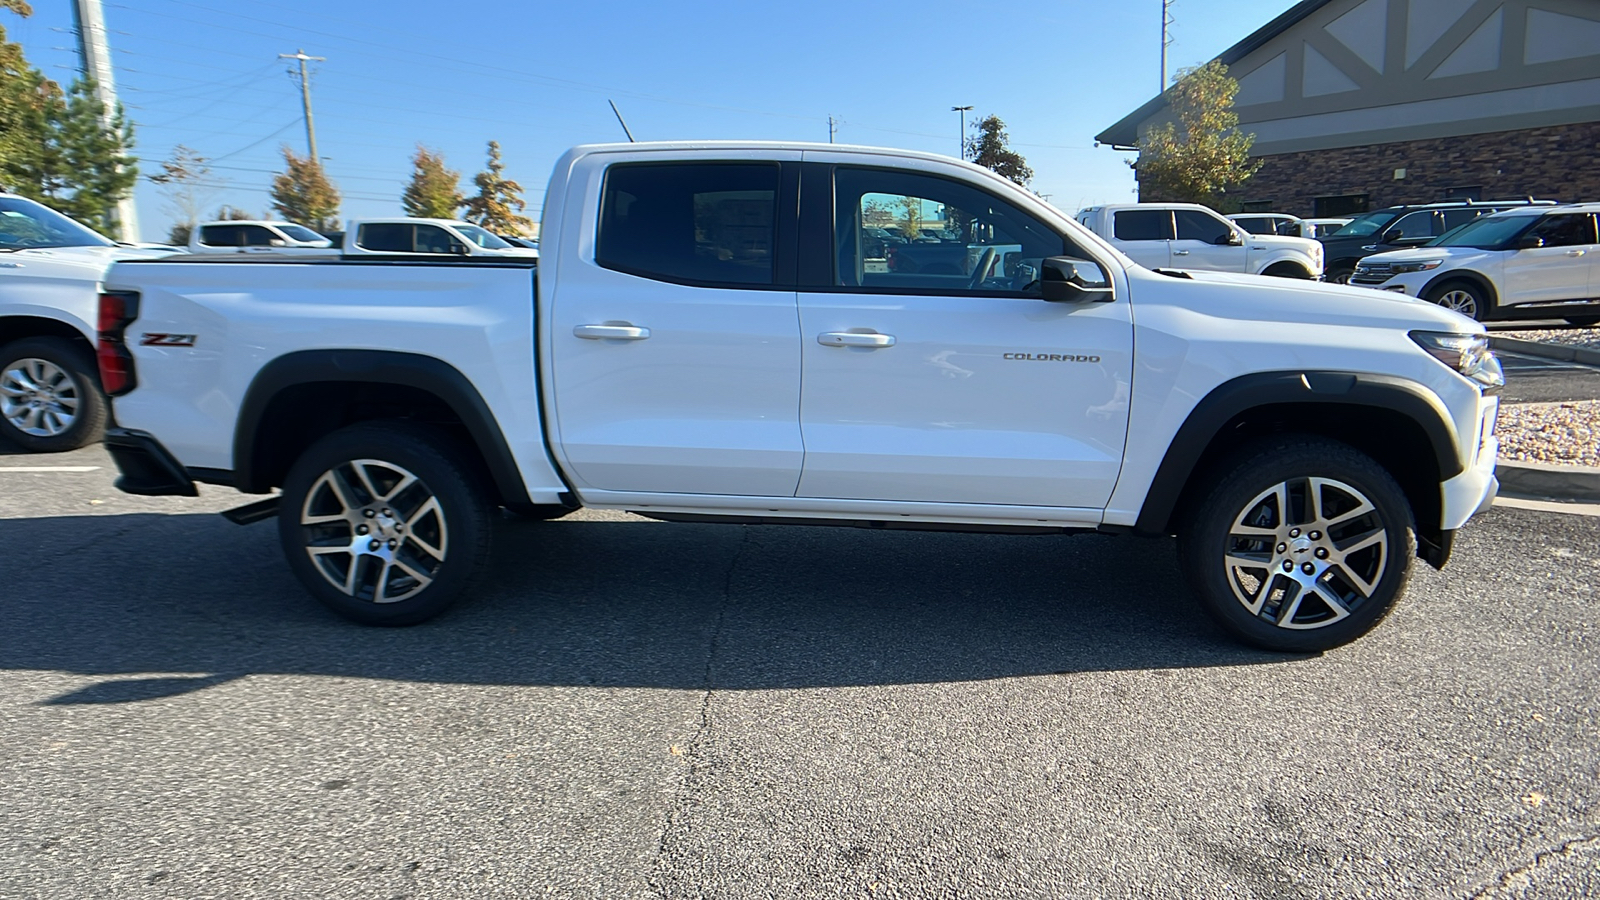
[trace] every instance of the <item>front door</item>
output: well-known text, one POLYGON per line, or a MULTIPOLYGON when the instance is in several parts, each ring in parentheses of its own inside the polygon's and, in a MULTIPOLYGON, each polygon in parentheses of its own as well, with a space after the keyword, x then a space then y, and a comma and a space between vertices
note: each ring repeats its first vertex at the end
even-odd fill
POLYGON ((842 166, 835 170, 833 223, 806 222, 804 228, 833 226, 834 271, 801 287, 802 427, 806 450, 799 497, 1092 508, 1104 508, 1119 472, 1126 435, 1133 333, 1126 298, 1107 303, 1046 303, 1030 285, 1043 257, 1066 255, 1094 259, 1041 220, 958 178, 842 166), (947 274, 907 273, 872 265, 863 235, 871 228, 900 228, 909 233, 927 226, 968 246, 957 271, 947 274))
POLYGON ((1247 251, 1242 239, 1240 243, 1233 243, 1229 240, 1241 231, 1222 218, 1200 210, 1179 209, 1174 211, 1176 236, 1171 245, 1174 268, 1189 268, 1208 271, 1247 272, 1247 251))
POLYGON ((576 249, 553 263, 559 267, 550 319, 557 449, 579 490, 793 497, 800 474, 802 451, 799 427, 800 354, 794 278, 783 276, 777 224, 780 206, 793 212, 792 199, 780 198, 781 166, 770 161, 614 163, 599 186, 575 182, 574 193, 601 191, 599 221, 592 242, 575 233, 561 245, 576 249), (593 247, 590 258, 577 247, 593 247))
POLYGON ((1541 217, 1540 222, 1523 237, 1539 237, 1544 242, 1542 247, 1515 250, 1507 254, 1504 265, 1504 296, 1501 302, 1506 305, 1587 299, 1590 295, 1590 273, 1596 263, 1594 257, 1600 250, 1596 242, 1595 217, 1589 214, 1556 214, 1541 217))
POLYGON ((1171 266, 1170 245, 1173 236, 1172 215, 1170 210, 1133 208, 1112 211, 1113 245, 1141 265, 1151 269, 1171 266))

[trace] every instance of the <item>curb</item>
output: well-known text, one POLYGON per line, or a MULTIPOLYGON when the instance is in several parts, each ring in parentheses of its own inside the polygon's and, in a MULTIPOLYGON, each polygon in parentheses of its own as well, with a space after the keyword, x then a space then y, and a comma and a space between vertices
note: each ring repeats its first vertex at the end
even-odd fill
POLYGON ((1531 341, 1491 334, 1488 339, 1492 349, 1559 361, 1574 362, 1585 365, 1600 366, 1600 350, 1584 347, 1552 343, 1531 341))
POLYGON ((1500 493, 1510 497, 1584 503, 1600 503, 1600 468, 1585 466, 1574 466, 1524 462, 1510 462, 1502 461, 1496 464, 1495 473, 1500 485, 1500 493))

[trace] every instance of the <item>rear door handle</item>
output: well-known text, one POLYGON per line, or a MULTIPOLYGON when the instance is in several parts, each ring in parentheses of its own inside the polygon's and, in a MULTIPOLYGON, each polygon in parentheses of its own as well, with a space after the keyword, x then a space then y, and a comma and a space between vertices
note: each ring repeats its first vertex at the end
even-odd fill
POLYGON ((1572 250, 1568 250, 1566 255, 1576 257, 1580 257, 1584 255, 1586 251, 1581 249, 1576 249, 1572 250))
POLYGON ((651 333, 648 328, 629 325, 597 324, 577 325, 573 330, 574 335, 579 338, 594 340, 626 340, 631 341, 648 339, 651 333))
POLYGON ((857 347, 880 348, 893 346, 896 341, 895 336, 879 333, 834 332, 819 334, 817 339, 819 344, 826 346, 857 347))

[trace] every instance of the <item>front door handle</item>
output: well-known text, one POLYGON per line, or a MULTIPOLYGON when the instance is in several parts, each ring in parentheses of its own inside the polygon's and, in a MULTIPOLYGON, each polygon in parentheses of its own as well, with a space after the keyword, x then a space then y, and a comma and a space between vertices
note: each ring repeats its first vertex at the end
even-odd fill
POLYGON ((626 340, 631 341, 648 339, 651 333, 648 328, 629 325, 603 324, 587 324, 576 326, 573 330, 574 335, 579 338, 594 340, 626 340))
POLYGON ((896 341, 895 336, 879 333, 833 332, 819 334, 817 339, 819 344, 827 346, 880 348, 893 346, 896 341))
POLYGON ((1584 255, 1586 251, 1581 249, 1576 249, 1572 250, 1568 250, 1566 255, 1574 257, 1580 257, 1584 255))
POLYGON ((1174 250, 1172 254, 1179 256, 1183 256, 1190 255, 1190 250, 1174 250))

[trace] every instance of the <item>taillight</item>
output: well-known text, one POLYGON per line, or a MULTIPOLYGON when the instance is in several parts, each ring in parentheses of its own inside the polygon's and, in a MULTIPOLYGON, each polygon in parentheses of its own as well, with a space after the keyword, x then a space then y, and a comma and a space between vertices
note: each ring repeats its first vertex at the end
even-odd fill
POLYGON ((136 384, 133 358, 125 343, 125 329, 138 317, 139 297, 136 293, 106 292, 99 295, 97 359, 103 389, 110 396, 122 395, 132 390, 136 384))

